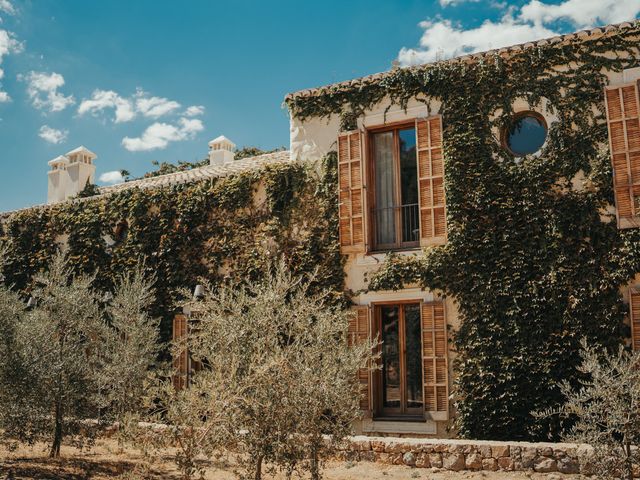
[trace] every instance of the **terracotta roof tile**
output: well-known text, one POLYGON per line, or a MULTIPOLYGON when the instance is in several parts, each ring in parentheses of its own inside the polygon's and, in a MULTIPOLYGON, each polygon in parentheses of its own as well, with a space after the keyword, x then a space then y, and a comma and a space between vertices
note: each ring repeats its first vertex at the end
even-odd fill
MULTIPOLYGON (((242 159, 222 165, 211 165, 154 177, 144 178, 123 183, 99 188, 99 194, 91 197, 70 200, 66 202, 76 202, 80 203, 135 188, 146 190, 147 189, 160 188, 175 185, 192 183, 211 178, 218 178, 262 167, 268 165, 292 162, 289 151, 281 151, 242 159)), ((12 211, 0 212, 0 218, 5 218, 17 212, 34 209, 47 208, 60 203, 51 205, 43 204, 12 211)))

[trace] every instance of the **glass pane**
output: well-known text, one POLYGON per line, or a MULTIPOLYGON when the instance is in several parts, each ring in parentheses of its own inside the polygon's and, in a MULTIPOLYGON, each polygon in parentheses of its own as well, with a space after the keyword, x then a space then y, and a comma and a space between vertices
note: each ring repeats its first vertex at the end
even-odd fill
POLYGON ((506 142, 509 149, 517 156, 521 156, 537 152, 542 146, 546 140, 547 132, 546 127, 541 119, 534 115, 529 114, 516 119, 509 128, 506 137, 506 142))
POLYGON ((393 132, 376 133, 373 137, 375 157, 375 197, 376 219, 376 239, 378 244, 392 244, 396 242, 395 233, 395 215, 394 211, 396 194, 396 190, 395 171, 393 163, 393 132))
POLYGON ((406 354, 405 362, 406 366, 406 395, 408 408, 423 408, 422 358, 420 310, 418 303, 404 306, 406 354))
POLYGON ((402 221, 402 242, 409 242, 418 241, 419 230, 418 217, 418 191, 417 168, 416 143, 416 134, 414 128, 401 130, 398 132, 399 136, 401 183, 402 221))
POLYGON ((400 408, 401 404, 401 395, 400 386, 401 382, 399 340, 399 308, 396 306, 383 306, 381 309, 381 329, 382 351, 382 368, 383 390, 383 407, 388 408, 400 408))

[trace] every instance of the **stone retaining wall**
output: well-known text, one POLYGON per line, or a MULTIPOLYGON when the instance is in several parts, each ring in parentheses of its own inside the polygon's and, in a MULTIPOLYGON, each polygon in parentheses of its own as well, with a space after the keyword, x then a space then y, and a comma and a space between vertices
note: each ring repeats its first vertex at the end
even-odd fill
POLYGON ((351 438, 344 452, 345 458, 364 461, 373 461, 387 464, 404 465, 421 468, 434 468, 455 471, 467 470, 559 472, 565 474, 589 473, 580 460, 587 453, 590 447, 583 445, 554 443, 501 442, 460 440, 428 439, 406 439, 402 438, 357 436, 351 438))

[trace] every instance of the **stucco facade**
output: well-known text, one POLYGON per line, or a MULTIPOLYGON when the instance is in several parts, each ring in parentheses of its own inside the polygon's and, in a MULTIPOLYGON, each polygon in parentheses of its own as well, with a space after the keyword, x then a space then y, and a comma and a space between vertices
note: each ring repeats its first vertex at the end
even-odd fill
MULTIPOLYGON (((375 306, 407 302, 427 303, 439 300, 443 301, 447 330, 450 336, 459 328, 460 320, 455 299, 450 297, 443 300, 441 292, 421 290, 416 284, 397 291, 367 291, 368 281, 386 260, 388 253, 374 245, 372 226, 371 193, 376 184, 378 173, 371 173, 374 153, 371 146, 373 133, 385 130, 385 126, 403 125, 410 126, 418 120, 436 118, 442 114, 442 105, 438 100, 424 96, 409 99, 404 108, 387 98, 356 116, 357 130, 363 139, 361 147, 362 156, 358 158, 361 169, 363 198, 368 196, 369 206, 363 199, 364 247, 356 251, 345 249, 346 289, 353 293, 353 302, 355 307, 369 307, 369 332, 371 336, 380 335, 380 320, 376 318, 375 306)), ((381 384, 380 373, 373 372, 369 378, 369 405, 364 420, 357 425, 358 433, 383 435, 397 434, 446 437, 455 434, 450 431, 450 421, 455 414, 450 400, 445 416, 427 411, 422 419, 408 417, 404 419, 397 415, 385 415, 379 403, 383 401, 379 390, 385 387, 381 384)), ((290 121, 290 148, 292 158, 305 161, 317 160, 332 151, 340 151, 339 138, 345 134, 341 129, 340 115, 332 114, 328 116, 298 118, 292 114, 290 121)), ((557 113, 548 107, 546 99, 542 98, 539 103, 532 105, 522 98, 512 100, 512 109, 515 114, 534 112, 540 116, 549 129, 558 121, 557 113)), ((606 71, 609 89, 626 86, 635 89, 637 98, 637 83, 640 76, 640 67, 616 71, 606 71)), ((456 354, 449 342, 447 356, 449 394, 454 380, 453 364, 456 354)), ((580 171, 570 182, 571 188, 577 191, 586 188, 584 175, 580 171)), ((415 246, 411 248, 395 248, 394 254, 403 256, 420 255, 421 248, 415 246)), ((322 96, 320 90, 313 89, 292 94, 287 98, 322 96)), ((384 77, 384 73, 353 81, 363 84, 374 83, 384 77)), ((607 33, 605 29, 575 34, 591 38, 607 33)), ((626 302, 631 303, 629 285, 621 285, 620 290, 626 302)), ((611 213, 615 212, 615 206, 611 205, 603 214, 603 222, 611 221, 611 213)), ((501 132, 496 127, 491 131, 497 143, 501 142, 501 132)), ((508 61, 510 49, 495 51, 508 61)), ((574 38, 551 39, 547 42, 564 42, 574 38)), ((518 50, 529 48, 535 44, 529 44, 511 49, 518 50)), ((618 52, 610 52, 605 55, 611 58, 616 56, 618 52)), ((473 55, 467 61, 474 61, 473 55)), ((554 74, 562 75, 560 70, 554 74)), ((496 110, 495 115, 502 113, 496 110)))

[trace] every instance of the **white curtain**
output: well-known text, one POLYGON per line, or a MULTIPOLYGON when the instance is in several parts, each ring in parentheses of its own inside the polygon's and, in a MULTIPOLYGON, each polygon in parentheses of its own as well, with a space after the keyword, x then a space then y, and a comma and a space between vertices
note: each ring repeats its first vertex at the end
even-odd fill
POLYGON ((375 198, 376 218, 377 240, 377 244, 391 244, 396 242, 395 210, 396 186, 395 172, 393 158, 393 132, 385 132, 374 135, 375 167, 375 198))

